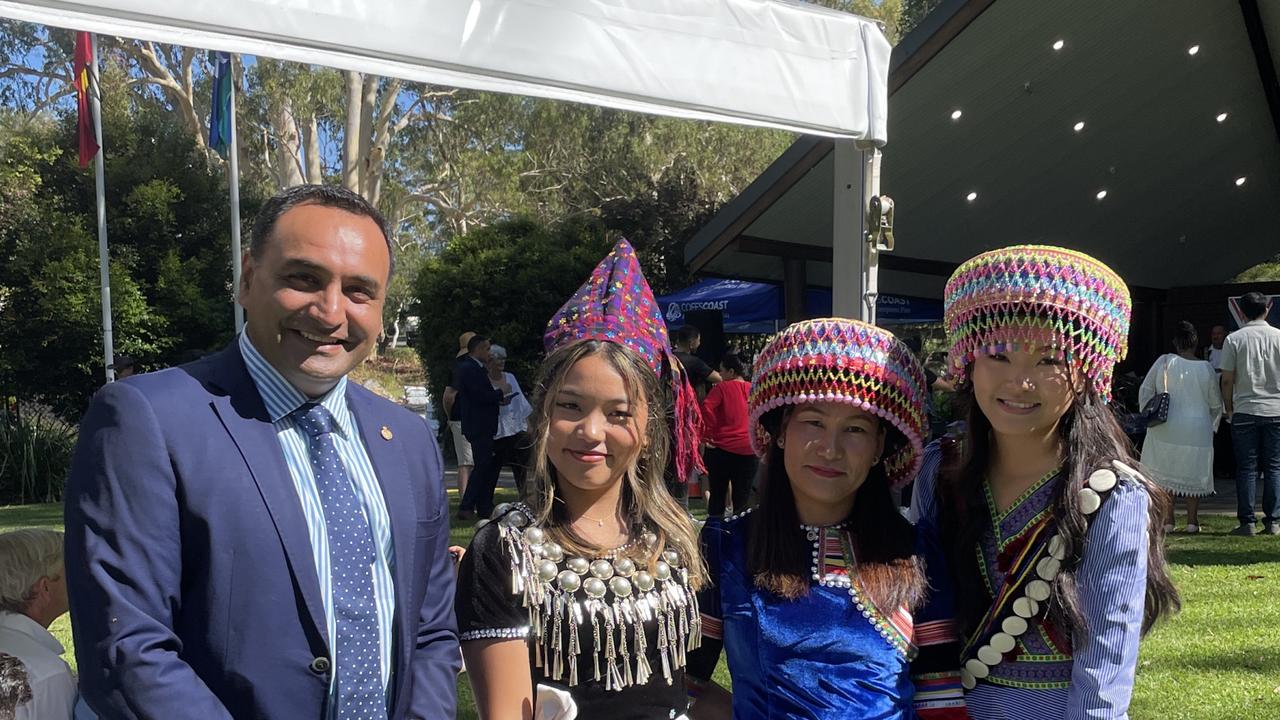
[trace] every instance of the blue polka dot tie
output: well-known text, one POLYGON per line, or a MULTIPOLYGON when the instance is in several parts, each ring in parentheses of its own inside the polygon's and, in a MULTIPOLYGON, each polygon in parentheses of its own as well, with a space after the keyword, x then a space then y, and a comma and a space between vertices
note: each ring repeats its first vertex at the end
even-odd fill
POLYGON ((329 716, 338 720, 386 720, 387 716, 381 673, 380 635, 371 568, 375 558, 375 548, 371 531, 346 468, 341 460, 333 439, 334 419, 327 408, 308 402, 292 413, 296 425, 309 437, 309 454, 324 514, 329 548, 332 601, 336 632, 334 664, 337 684, 337 711, 329 716))

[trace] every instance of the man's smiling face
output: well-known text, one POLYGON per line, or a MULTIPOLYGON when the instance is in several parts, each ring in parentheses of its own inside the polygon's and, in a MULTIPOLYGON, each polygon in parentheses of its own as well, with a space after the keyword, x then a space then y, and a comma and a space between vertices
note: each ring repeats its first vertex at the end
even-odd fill
POLYGON ((322 396, 367 356, 381 331, 384 299, 390 272, 390 252, 380 227, 373 219, 316 203, 295 206, 281 215, 258 257, 244 256, 239 299, 246 312, 246 331, 255 347, 272 366, 295 387, 310 397, 322 396))

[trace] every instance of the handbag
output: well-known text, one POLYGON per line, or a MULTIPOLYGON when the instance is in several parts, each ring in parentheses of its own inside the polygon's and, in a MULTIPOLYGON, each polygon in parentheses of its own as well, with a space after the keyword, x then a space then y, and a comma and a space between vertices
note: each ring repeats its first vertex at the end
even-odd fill
POLYGON ((1170 399, 1170 395, 1168 391, 1168 368, 1169 360, 1166 359, 1163 370, 1164 390, 1151 398, 1143 407, 1142 414, 1146 427, 1150 428, 1165 423, 1168 418, 1170 399))

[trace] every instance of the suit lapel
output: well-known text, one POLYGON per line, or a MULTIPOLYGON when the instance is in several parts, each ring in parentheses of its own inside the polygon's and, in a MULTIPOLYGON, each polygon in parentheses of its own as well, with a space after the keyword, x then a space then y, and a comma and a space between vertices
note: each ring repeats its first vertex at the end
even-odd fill
POLYGON ((417 561, 415 557, 416 505, 410 482, 409 468, 401 441, 382 436, 379 416, 370 397, 356 391, 353 383, 348 383, 347 399, 382 492, 390 523, 395 563, 394 576, 398 646, 396 671, 402 674, 409 667, 417 621, 411 617, 409 598, 412 594, 414 569, 417 561))
POLYGON ((228 394, 215 397, 212 404, 247 465, 271 516, 310 618, 321 638, 327 638, 327 626, 311 542, 304 515, 277 437, 259 393, 250 376, 237 347, 234 343, 218 360, 213 380, 228 394))

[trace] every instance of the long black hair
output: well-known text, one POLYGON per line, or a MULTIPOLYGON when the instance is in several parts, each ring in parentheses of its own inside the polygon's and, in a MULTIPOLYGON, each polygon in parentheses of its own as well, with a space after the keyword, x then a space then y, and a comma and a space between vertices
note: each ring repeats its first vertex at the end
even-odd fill
MULTIPOLYGON (((892 498, 883 461, 871 468, 846 519, 856 558, 856 567, 849 569, 871 600, 882 612, 891 613, 901 606, 915 608, 923 598, 926 586, 922 565, 915 555, 915 528, 902 516, 892 498)), ((784 464, 784 450, 773 441, 763 464, 759 507, 753 512, 748 554, 748 567, 756 585, 784 597, 794 599, 808 594, 811 578, 812 546, 801 526, 789 477, 784 464)), ((789 407, 772 411, 761 420, 771 437, 779 438, 790 411, 789 407)), ((886 433, 886 456, 904 438, 884 420, 880 422, 886 433)))
MULTIPOLYGON (((1058 422, 1057 431, 1063 452, 1062 478, 1051 502, 1058 533, 1067 541, 1067 557, 1054 581, 1054 592, 1049 611, 1049 619, 1073 637, 1088 638, 1087 624, 1081 609, 1076 576, 1088 526, 1075 489, 1084 487, 1090 473, 1116 460, 1139 469, 1131 445, 1107 403, 1089 386, 1078 389, 1075 401, 1058 422)), ((957 398, 967 417, 964 441, 948 444, 938 479, 939 525, 943 537, 954 539, 943 548, 956 583, 957 616, 966 635, 971 635, 989 606, 989 595, 983 585, 973 551, 981 533, 990 523, 983 486, 993 457, 992 426, 975 400, 971 379, 957 388, 957 398)), ((1180 609, 1180 597, 1168 574, 1164 548, 1163 508, 1165 491, 1141 475, 1136 480, 1150 496, 1146 594, 1142 632, 1146 633, 1157 620, 1180 609)))

